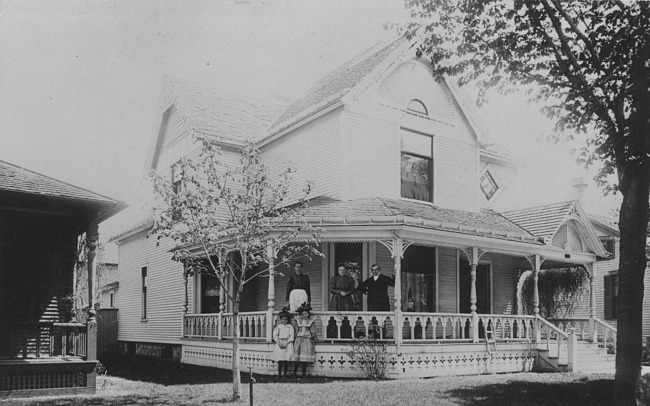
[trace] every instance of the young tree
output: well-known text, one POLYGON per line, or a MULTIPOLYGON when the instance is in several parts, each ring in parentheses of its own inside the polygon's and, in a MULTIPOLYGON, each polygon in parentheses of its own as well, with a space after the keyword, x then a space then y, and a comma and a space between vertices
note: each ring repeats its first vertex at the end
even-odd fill
POLYGON ((650 29, 650 3, 627 1, 578 1, 564 2, 557 0, 476 1, 471 0, 405 0, 406 7, 410 9, 413 20, 404 27, 412 36, 417 27, 424 36, 416 54, 428 56, 437 74, 459 77, 460 85, 477 81, 480 88, 479 100, 485 96, 485 88, 494 87, 503 92, 530 85, 527 90, 533 100, 546 102, 545 112, 555 120, 557 132, 589 133, 589 138, 581 155, 586 165, 601 161, 602 167, 597 178, 606 191, 617 190, 623 195, 619 221, 621 239, 619 301, 615 396, 616 405, 635 405, 634 389, 640 373, 643 282, 646 261, 645 250, 650 174, 650 29), (606 184, 606 177, 616 172, 617 184, 606 184))
POLYGON ((244 286, 255 278, 277 270, 266 267, 277 248, 282 248, 277 264, 285 264, 298 255, 320 255, 317 246, 320 230, 310 226, 302 219, 307 208, 306 199, 311 190, 311 182, 306 185, 299 198, 292 195, 290 186, 294 170, 288 167, 274 175, 269 167, 261 161, 261 153, 251 141, 242 146, 239 165, 225 164, 220 149, 206 142, 198 160, 183 158, 171 168, 175 175, 174 184, 163 174, 152 173, 155 196, 164 203, 155 211, 155 223, 151 234, 157 234, 158 238, 170 238, 180 245, 172 257, 183 264, 188 273, 207 273, 216 277, 232 307, 233 327, 233 399, 241 399, 238 316, 244 286), (229 279, 234 282, 230 288, 229 279))

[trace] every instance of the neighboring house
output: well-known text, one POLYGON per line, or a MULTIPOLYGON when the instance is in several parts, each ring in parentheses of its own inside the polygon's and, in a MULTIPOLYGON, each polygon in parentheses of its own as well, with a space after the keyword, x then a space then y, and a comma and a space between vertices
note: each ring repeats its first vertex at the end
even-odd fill
POLYGON ((0 398, 25 396, 88 393, 94 393, 97 335, 94 312, 90 312, 88 323, 73 323, 69 297, 73 292, 73 278, 78 237, 84 233, 89 237, 88 269, 94 269, 98 223, 112 216, 125 206, 121 203, 112 199, 0 160, 0 298, 0 398))
MULTIPOLYGON (((367 335, 373 325, 381 325, 380 338, 388 340, 390 356, 389 377, 426 376, 527 370, 530 359, 539 354, 539 369, 581 370, 578 358, 567 359, 566 345, 577 345, 560 330, 537 315, 519 315, 517 309, 517 277, 523 271, 555 267, 584 266, 591 270, 598 259, 610 257, 579 202, 573 202, 571 215, 543 233, 520 226, 514 218, 490 210, 517 174, 514 162, 493 145, 473 109, 453 83, 435 79, 427 61, 415 59, 412 44, 403 38, 390 44, 372 48, 333 71, 287 108, 173 79, 166 80, 159 108, 160 120, 151 145, 145 169, 165 173, 174 182, 171 166, 183 156, 196 157, 203 139, 223 147, 225 161, 236 163, 244 137, 255 138, 266 163, 276 168, 289 160, 297 169, 295 183, 296 193, 310 179, 317 186, 306 220, 326 229, 321 249, 325 257, 301 262, 311 281, 312 304, 319 332, 316 361, 310 368, 313 375, 360 376, 360 369, 344 354, 354 335, 367 335), (356 311, 343 314, 327 311, 328 283, 340 261, 351 265, 359 281, 368 278, 371 264, 380 264, 385 274, 396 271, 395 289, 390 289, 391 312, 367 312, 365 296, 356 311), (548 347, 552 337, 560 339, 561 355, 548 347), (485 343, 494 337, 498 345, 485 343)), ((232 328, 239 328, 242 339, 242 367, 273 374, 271 330, 276 312, 285 306, 286 277, 260 278, 246 287, 241 307, 242 323, 234 327, 223 291, 206 275, 186 276, 181 265, 169 259, 174 242, 147 237, 153 223, 148 218, 112 238, 119 246, 120 312, 118 338, 126 353, 171 356, 187 363, 230 368, 232 328)), ((608 328, 592 318, 593 341, 605 333, 608 328)))
POLYGON ((113 263, 103 263, 99 265, 102 269, 101 276, 101 282, 99 300, 99 307, 113 309, 117 307, 117 296, 119 288, 118 273, 117 275, 118 265, 113 263))

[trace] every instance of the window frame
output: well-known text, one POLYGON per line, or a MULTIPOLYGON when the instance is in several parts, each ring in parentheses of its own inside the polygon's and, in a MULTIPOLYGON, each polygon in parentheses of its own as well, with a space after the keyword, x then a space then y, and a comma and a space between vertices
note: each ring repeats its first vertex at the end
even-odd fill
POLYGON ((616 270, 604 275, 604 318, 607 320, 618 320, 618 303, 619 271, 616 270))
POLYGON ((433 135, 416 131, 406 128, 400 128, 399 138, 400 144, 399 150, 400 174, 399 178, 400 198, 421 202, 426 202, 433 203, 435 196, 435 181, 434 176, 435 172, 434 137, 433 135), (402 161, 404 155, 420 159, 427 160, 429 165, 429 169, 427 174, 429 178, 429 199, 425 200, 412 197, 405 196, 404 191, 404 183, 402 161), (429 156, 409 151, 408 152, 403 149, 402 138, 404 134, 411 134, 428 138, 430 142, 430 152, 429 156))
POLYGON ((148 273, 148 268, 145 266, 141 268, 141 320, 146 322, 147 318, 147 309, 148 283, 149 274, 148 273))

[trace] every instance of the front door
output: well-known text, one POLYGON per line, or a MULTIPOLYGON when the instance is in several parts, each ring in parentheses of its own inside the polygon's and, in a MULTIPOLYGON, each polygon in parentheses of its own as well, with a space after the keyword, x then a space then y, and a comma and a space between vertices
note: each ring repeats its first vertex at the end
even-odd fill
MULTIPOLYGON (((479 264, 477 267, 476 277, 477 307, 477 313, 482 314, 491 314, 491 269, 489 264, 479 264)), ((459 303, 460 313, 471 313, 471 267, 468 261, 461 259, 459 269, 459 303)))

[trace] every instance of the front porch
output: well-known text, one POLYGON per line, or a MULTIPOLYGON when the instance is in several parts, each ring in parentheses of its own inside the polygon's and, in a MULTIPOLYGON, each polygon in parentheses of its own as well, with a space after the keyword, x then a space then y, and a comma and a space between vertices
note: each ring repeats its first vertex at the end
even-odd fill
MULTIPOLYGON (((308 373, 319 376, 359 378, 363 376, 361 370, 347 354, 355 342, 366 337, 385 342, 389 356, 387 375, 391 378, 420 377, 538 371, 562 372, 583 371, 609 371, 613 369, 613 356, 607 354, 607 343, 615 350, 616 330, 598 319, 558 320, 560 327, 538 316, 435 313, 357 312, 315 312, 311 315, 317 325, 316 362, 308 368, 308 373), (372 336, 373 329, 379 334, 372 336)), ((184 315, 184 335, 182 345, 182 362, 192 364, 230 369, 232 360, 233 315, 228 313, 184 315)), ((241 369, 269 375, 277 374, 277 367, 272 358, 273 348, 271 333, 278 312, 247 312, 239 315, 238 330, 241 341, 241 369)))

